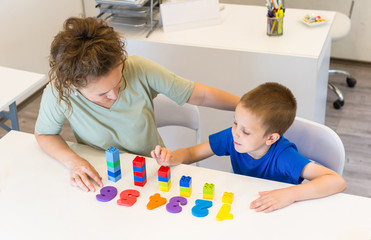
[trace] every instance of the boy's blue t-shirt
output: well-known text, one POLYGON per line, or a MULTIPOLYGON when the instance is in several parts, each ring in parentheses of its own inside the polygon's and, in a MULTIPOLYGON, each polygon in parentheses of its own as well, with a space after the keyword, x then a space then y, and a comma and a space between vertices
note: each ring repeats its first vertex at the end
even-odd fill
POLYGON ((234 173, 255 177, 271 180, 294 184, 300 184, 304 179, 300 176, 304 168, 310 161, 299 153, 298 152, 295 144, 292 143, 282 136, 281 138, 272 145, 268 151, 262 158, 254 160, 251 156, 246 153, 240 153, 235 150, 232 133, 232 129, 229 128, 209 136, 210 147, 215 154, 219 156, 230 156, 234 173))

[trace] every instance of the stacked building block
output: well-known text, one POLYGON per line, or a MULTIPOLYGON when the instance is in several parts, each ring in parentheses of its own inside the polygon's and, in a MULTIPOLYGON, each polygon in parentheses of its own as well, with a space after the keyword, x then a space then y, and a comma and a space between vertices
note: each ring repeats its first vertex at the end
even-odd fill
POLYGON ((186 197, 190 197, 190 196, 192 192, 192 178, 189 176, 182 176, 179 183, 180 187, 180 196, 186 197))
POLYGON ((146 173, 146 168, 145 159, 144 157, 136 156, 134 160, 133 161, 133 165, 134 181, 134 185, 143 187, 146 183, 147 182, 146 173))
POLYGON ((206 199, 212 200, 214 196, 214 184, 210 183, 205 183, 204 187, 203 188, 203 198, 206 199))
POLYGON ((162 191, 168 192, 170 190, 171 186, 171 180, 170 167, 165 166, 161 166, 158 171, 158 172, 159 190, 162 191))
POLYGON ((111 181, 116 182, 121 179, 121 175, 120 158, 119 151, 118 149, 114 147, 111 147, 106 150, 106 159, 108 175, 108 179, 111 181))

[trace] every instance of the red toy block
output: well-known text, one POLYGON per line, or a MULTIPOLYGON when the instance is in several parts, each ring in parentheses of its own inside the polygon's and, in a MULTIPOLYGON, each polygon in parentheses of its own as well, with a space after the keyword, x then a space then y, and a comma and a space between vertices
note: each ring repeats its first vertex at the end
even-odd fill
POLYGON ((142 168, 141 167, 145 164, 145 159, 144 157, 136 156, 134 160, 133 161, 133 166, 138 167, 142 168))
POLYGON ((146 176, 146 170, 142 171, 144 172, 139 172, 133 171, 134 176, 140 177, 144 177, 145 174, 146 176))
POLYGON ((158 176, 164 177, 168 177, 168 176, 170 173, 170 167, 166 166, 161 166, 158 171, 158 176))
POLYGON ((143 187, 146 183, 147 181, 147 179, 146 179, 142 182, 134 181, 134 185, 143 187))

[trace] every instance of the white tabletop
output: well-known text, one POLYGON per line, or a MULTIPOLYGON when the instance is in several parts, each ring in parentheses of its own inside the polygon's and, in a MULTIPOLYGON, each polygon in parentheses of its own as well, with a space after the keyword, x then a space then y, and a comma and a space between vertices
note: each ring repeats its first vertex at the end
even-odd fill
POLYGON ((193 192, 182 212, 177 214, 167 212, 165 206, 152 210, 146 210, 149 197, 158 192, 157 171, 159 167, 153 159, 147 158, 146 164, 148 183, 142 188, 133 185, 133 174, 131 160, 136 156, 128 154, 121 154, 121 166, 123 179, 116 183, 107 181, 105 153, 77 143, 70 145, 75 151, 90 161, 102 176, 105 185, 114 185, 120 192, 127 189, 137 189, 140 193, 138 200, 132 207, 124 207, 116 204, 118 197, 109 202, 103 203, 95 199, 96 193, 85 193, 69 185, 69 173, 61 164, 44 154, 37 144, 33 135, 12 131, 0 140, 0 239, 138 239, 282 239, 371 239, 371 199, 347 194, 337 194, 326 198, 300 202, 269 214, 257 213, 249 209, 249 203, 258 197, 256 192, 289 186, 286 184, 185 165, 181 165, 171 168, 172 186, 170 192, 160 194, 168 199, 179 194, 179 180, 182 175, 192 176, 193 192), (203 218, 194 217, 191 212, 195 199, 202 199, 202 185, 207 182, 215 184, 216 194, 209 215, 203 218), (216 215, 222 205, 222 194, 226 191, 235 193, 231 211, 234 216, 234 220, 216 221, 216 215))
POLYGON ((301 56, 314 58, 318 58, 320 55, 332 24, 335 13, 328 11, 293 9, 286 9, 283 26, 283 35, 279 37, 267 37, 266 32, 267 22, 266 18, 267 12, 267 7, 241 5, 223 4, 224 8, 221 12, 222 24, 171 32, 164 32, 161 28, 157 28, 148 38, 144 38, 149 30, 143 29, 115 26, 118 31, 122 32, 123 36, 128 39, 133 40, 156 42, 179 45, 194 46, 214 48, 263 53, 268 53, 293 56, 301 56), (301 22, 300 18, 309 13, 315 13, 324 16, 328 19, 328 23, 315 27, 310 27, 301 22))
POLYGON ((41 86, 46 83, 46 79, 45 75, 26 71, 9 68, 4 67, 0 66, 0 111, 4 110, 12 103, 16 101, 28 93, 37 86, 41 86))

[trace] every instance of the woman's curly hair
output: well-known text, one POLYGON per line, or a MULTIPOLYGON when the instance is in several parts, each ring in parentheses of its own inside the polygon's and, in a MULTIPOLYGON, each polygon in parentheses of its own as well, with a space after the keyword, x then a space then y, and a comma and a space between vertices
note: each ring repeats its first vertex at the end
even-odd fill
POLYGON ((125 44, 121 39, 119 35, 113 28, 109 26, 102 20, 92 17, 84 18, 70 17, 64 23, 63 30, 56 35, 51 45, 49 61, 50 68, 49 75, 49 79, 54 86, 58 93, 58 102, 64 101, 68 107, 67 111, 71 110, 71 104, 69 100, 72 85, 78 88, 85 87, 89 84, 87 76, 92 77, 95 79, 106 75, 112 70, 120 64, 125 62, 127 55, 125 48, 125 44))

